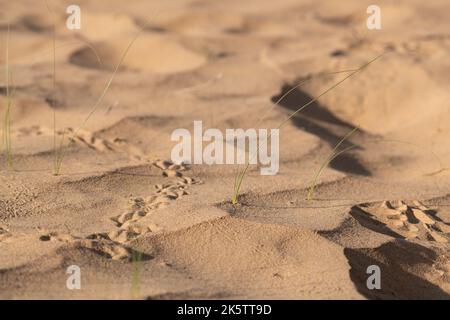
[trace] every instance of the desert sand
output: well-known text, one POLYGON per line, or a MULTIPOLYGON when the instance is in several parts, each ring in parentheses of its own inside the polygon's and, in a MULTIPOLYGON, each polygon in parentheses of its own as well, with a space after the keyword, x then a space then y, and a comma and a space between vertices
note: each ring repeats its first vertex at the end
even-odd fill
POLYGON ((450 3, 446 0, 376 1, 382 13, 382 30, 367 30, 367 8, 373 1, 254 0, 76 1, 81 9, 81 30, 69 30, 66 25, 68 1, 1 0, 0 5, 0 100, 3 135, 8 132, 4 120, 11 91, 10 154, 3 138, 0 165, 0 299, 448 299, 450 295, 450 134, 450 59, 450 3), (338 71, 354 70, 384 52, 380 58, 293 117, 280 129, 280 167, 277 175, 261 176, 258 167, 251 165, 236 206, 230 203, 238 165, 182 165, 171 163, 171 133, 178 128, 192 129, 193 121, 201 120, 206 128, 275 128, 290 114, 347 75, 338 71), (333 160, 320 175, 312 199, 306 200, 312 179, 338 142, 356 125, 359 129, 340 148, 354 147, 333 160), (373 264, 381 269, 381 289, 368 290, 366 269, 373 264), (81 269, 81 289, 67 289, 67 269, 74 264, 81 269), (54 175, 55 147, 61 140, 70 141, 58 175, 54 175), (111 78, 111 85, 90 118, 83 124, 111 78), (138 35, 113 79, 113 73, 127 46, 138 35), (307 78, 306 82, 276 104, 278 98, 307 78), (11 72, 11 81, 7 82, 6 69, 11 72))

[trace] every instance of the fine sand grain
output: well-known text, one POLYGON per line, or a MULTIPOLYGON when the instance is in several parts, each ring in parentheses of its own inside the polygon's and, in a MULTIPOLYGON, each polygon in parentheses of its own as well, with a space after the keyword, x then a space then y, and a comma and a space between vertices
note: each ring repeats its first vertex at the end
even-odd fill
POLYGON ((67 30, 65 9, 71 1, 40 1, 0 1, 0 98, 2 133, 10 137, 7 145, 3 137, 0 165, 0 298, 5 299, 175 299, 450 299, 450 105, 450 39, 449 0, 376 1, 382 10, 382 30, 370 32, 366 27, 368 1, 259 0, 81 1, 82 30, 67 30), (194 120, 201 120, 207 128, 274 128, 303 105, 349 74, 335 72, 355 69, 384 52, 381 58, 290 119, 280 130, 280 170, 276 176, 260 176, 257 166, 250 166, 241 188, 237 205, 231 205, 237 165, 179 165, 171 163, 171 133, 178 128, 192 129, 194 120), (356 126, 359 130, 340 143, 341 148, 353 147, 330 162, 318 177, 312 200, 306 200, 315 175, 335 147, 356 126), (103 99, 87 122, 80 128, 119 64, 126 46, 142 30, 121 64, 103 99), (73 264, 81 268, 81 290, 66 289, 67 268, 73 264), (381 268, 381 290, 369 290, 366 284, 370 264, 381 268), (55 148, 63 138, 66 146, 59 175, 54 175, 55 148), (305 79, 310 79, 275 105, 279 98, 305 79), (9 126, 4 127, 9 102, 9 126), (53 26, 56 52, 53 57, 53 26), (8 62, 5 55, 8 34, 8 62))

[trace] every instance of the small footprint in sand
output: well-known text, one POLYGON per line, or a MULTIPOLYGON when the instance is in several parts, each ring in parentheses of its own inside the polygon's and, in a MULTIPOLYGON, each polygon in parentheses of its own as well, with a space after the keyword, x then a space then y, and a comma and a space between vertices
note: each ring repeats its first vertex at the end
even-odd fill
POLYGON ((141 224, 135 221, 136 222, 131 222, 124 225, 120 228, 109 232, 109 233, 101 235, 109 239, 121 243, 125 243, 138 237, 139 236, 149 233, 153 233, 161 231, 160 227, 154 224, 146 225, 141 224))
POLYGON ((136 221, 145 216, 153 210, 167 206, 171 201, 189 193, 185 189, 186 185, 180 183, 178 184, 156 185, 157 190, 154 194, 144 198, 138 197, 130 200, 130 209, 116 217, 110 218, 120 227, 126 227, 131 222, 136 221))
POLYGON ((175 164, 170 161, 156 160, 152 164, 162 171, 163 176, 168 177, 175 177, 176 180, 166 184, 158 184, 154 186, 155 190, 153 194, 145 197, 138 197, 130 199, 130 204, 128 209, 120 215, 110 218, 119 229, 111 232, 107 235, 111 239, 123 243, 133 239, 148 232, 160 231, 158 227, 154 225, 150 226, 144 226, 139 224, 139 220, 149 214, 154 210, 168 206, 171 202, 176 200, 181 197, 189 194, 187 189, 189 185, 200 183, 200 181, 184 175, 182 172, 188 169, 186 165, 180 164, 175 164))
POLYGON ((372 219, 383 225, 392 231, 408 240, 415 239, 425 241, 430 241, 442 243, 446 243, 450 242, 450 225, 449 225, 435 216, 435 212, 427 207, 421 202, 416 200, 409 203, 400 200, 396 201, 385 201, 380 204, 362 204, 354 207, 351 211, 355 214, 365 213, 372 219))
POLYGON ((38 238, 42 241, 57 241, 69 243, 74 244, 75 246, 89 249, 114 260, 119 260, 126 259, 131 260, 133 250, 129 248, 111 240, 106 237, 103 238, 98 236, 88 236, 86 239, 75 237, 67 233, 61 233, 52 232, 43 234, 38 238))
MULTIPOLYGON (((134 251, 124 244, 135 239, 140 236, 148 233, 161 231, 161 228, 154 224, 150 224, 143 225, 139 220, 157 209, 167 206, 173 201, 181 197, 189 194, 187 189, 189 185, 200 183, 201 181, 187 176, 182 173, 188 169, 186 165, 180 164, 175 164, 170 161, 156 160, 151 164, 161 170, 163 176, 176 178, 169 183, 156 185, 153 194, 145 197, 138 197, 130 199, 128 210, 117 216, 110 218, 118 228, 108 232, 92 234, 85 238, 75 237, 67 233, 48 232, 41 234, 39 239, 42 241, 57 241, 71 243, 81 247, 87 248, 115 260, 127 259, 130 260, 134 251)), ((0 240, 1 238, 1 229, 0 230, 0 240)))
POLYGON ((114 260, 123 260, 121 259, 131 260, 133 250, 125 246, 119 244, 113 241, 105 240, 98 240, 85 239, 77 241, 77 245, 94 251, 106 256, 114 260))
POLYGON ((120 151, 121 147, 125 144, 125 141, 119 138, 113 139, 114 140, 99 138, 93 133, 89 131, 81 129, 75 131, 71 128, 68 128, 63 131, 58 131, 58 135, 64 135, 76 143, 82 144, 94 150, 99 152, 114 151, 120 151))
MULTIPOLYGON (((97 137, 92 133, 88 131, 84 130, 78 130, 75 135, 70 139, 74 139, 76 142, 80 142, 84 144, 88 147, 94 150, 102 152, 107 151, 113 151, 116 141, 111 141, 106 139, 102 139, 97 137)), ((73 130, 69 128, 69 129, 65 130, 70 133, 71 137, 73 133, 73 130)))

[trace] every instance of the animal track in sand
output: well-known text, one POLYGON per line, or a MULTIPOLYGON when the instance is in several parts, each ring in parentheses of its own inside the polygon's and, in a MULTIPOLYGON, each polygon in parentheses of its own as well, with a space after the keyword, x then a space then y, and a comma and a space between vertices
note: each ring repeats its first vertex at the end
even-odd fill
POLYGON ((32 135, 37 136, 44 135, 46 132, 47 131, 39 126, 35 125, 34 126, 28 127, 24 127, 17 129, 18 130, 14 133, 19 137, 23 137, 32 135))
POLYGON ((20 138, 24 137, 37 136, 48 136, 53 134, 53 130, 50 129, 46 127, 37 125, 31 125, 33 126, 21 127, 16 129, 12 131, 12 135, 20 138))
MULTIPOLYGON (((69 128, 64 131, 56 132, 61 138, 63 134, 77 143, 84 145, 98 152, 125 152, 132 158, 151 162, 152 166, 161 170, 161 175, 172 180, 167 183, 154 185, 155 191, 148 196, 131 198, 128 210, 119 215, 111 218, 117 227, 112 231, 95 233, 83 238, 77 237, 67 233, 57 233, 53 232, 41 234, 40 241, 47 241, 54 240, 71 244, 89 249, 115 260, 131 259, 133 250, 129 249, 125 244, 146 233, 161 231, 160 227, 151 223, 143 224, 139 220, 155 210, 167 206, 173 201, 189 193, 187 189, 189 185, 201 182, 184 174, 188 167, 183 164, 175 164, 170 161, 159 160, 153 161, 136 147, 119 138, 113 139, 103 139, 86 130, 78 130, 75 135, 73 128, 69 128)), ((25 135, 52 135, 53 131, 45 127, 34 126, 18 129, 18 134, 25 135)), ((6 229, 0 229, 0 240, 9 234, 6 229)))
MULTIPOLYGON (((450 239, 450 225, 442 219, 447 218, 446 212, 438 212, 417 200, 407 201, 398 200, 394 201, 389 201, 365 203, 352 207, 350 214, 365 229, 390 236, 395 238, 380 245, 371 246, 370 234, 359 233, 364 239, 365 244, 344 246, 344 253, 351 267, 350 276, 359 292, 371 299, 448 299, 450 291, 450 257, 448 253, 448 243, 450 239), (381 290, 368 290, 366 285, 367 277, 367 269, 368 265, 378 265, 382 271, 383 283, 381 290)), ((351 233, 351 231, 342 229, 340 234, 351 233)), ((429 203, 434 203, 431 199, 429 203)), ((356 236, 352 232, 352 237, 356 236)))
POLYGON ((185 165, 178 165, 168 161, 158 160, 152 163, 156 167, 160 169, 165 177, 176 177, 176 180, 166 184, 158 184, 154 186, 156 190, 153 194, 145 197, 138 197, 130 199, 130 206, 126 211, 119 215, 111 218, 118 228, 118 230, 114 230, 108 233, 108 237, 113 240, 123 243, 134 239, 139 236, 150 232, 159 231, 160 227, 153 225, 143 225, 139 223, 139 220, 151 213, 154 210, 168 206, 172 201, 176 200, 185 195, 190 194, 187 190, 188 185, 199 183, 200 181, 187 176, 183 175, 182 171, 187 169, 185 165))
MULTIPOLYGON (((175 180, 165 184, 156 184, 154 193, 146 197, 138 197, 130 199, 130 204, 128 209, 123 213, 110 219, 118 226, 113 230, 106 232, 102 232, 91 234, 84 238, 77 237, 68 233, 50 232, 41 233, 39 239, 42 241, 57 241, 66 243, 89 249, 114 260, 132 259, 133 249, 126 245, 131 241, 142 235, 152 232, 157 232, 162 229, 153 223, 143 223, 138 221, 155 210, 167 206, 173 201, 189 193, 187 189, 189 185, 200 183, 200 181, 184 175, 182 172, 187 170, 187 166, 174 164, 169 161, 157 160, 151 163, 155 167, 160 169, 164 177, 175 177, 175 180)), ((0 227, 0 242, 2 233, 0 227)))
POLYGON ((408 240, 416 239, 420 241, 431 241, 441 243, 446 243, 450 242, 450 225, 438 218, 435 211, 430 209, 419 201, 406 202, 399 200, 397 201, 385 201, 380 204, 361 204, 353 207, 351 213, 361 224, 375 231, 408 240))
MULTIPOLYGON (((98 152, 106 152, 110 151, 117 152, 122 152, 128 154, 130 158, 137 160, 146 160, 144 153, 137 147, 129 143, 125 140, 119 137, 112 139, 108 139, 99 137, 94 133, 87 130, 79 129, 81 130, 76 130, 76 135, 74 129, 69 127, 63 130, 55 131, 61 140, 63 136, 77 144, 85 146, 98 152)), ((18 137, 37 136, 51 136, 55 133, 50 128, 34 125, 36 126, 24 127, 20 128, 12 133, 18 137)))

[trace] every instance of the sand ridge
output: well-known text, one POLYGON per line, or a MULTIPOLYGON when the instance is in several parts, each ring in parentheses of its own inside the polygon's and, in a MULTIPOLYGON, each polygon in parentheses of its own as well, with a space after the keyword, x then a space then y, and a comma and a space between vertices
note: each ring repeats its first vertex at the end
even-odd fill
MULTIPOLYGON (((78 1, 82 11, 82 29, 74 32, 65 29, 67 0, 51 4, 55 20, 44 6, 28 0, 12 2, 0 1, 0 31, 1 51, 10 24, 10 64, 15 92, 11 128, 13 169, 7 169, 4 151, 0 156, 0 298, 5 299, 175 299, 450 299, 450 259, 448 252, 450 238, 448 126, 449 22, 443 12, 449 12, 447 1, 395 3, 379 0, 383 13, 383 30, 371 33, 365 28, 367 1, 350 0, 344 6, 332 1, 289 0, 211 1, 78 1), (260 176, 258 166, 251 166, 237 206, 230 203, 237 166, 179 165, 170 160, 172 130, 192 127, 193 121, 202 120, 205 128, 253 128, 265 114, 261 127, 273 128, 286 119, 288 115, 349 73, 336 71, 354 70, 384 51, 385 56, 289 120, 280 132, 280 172, 275 176, 260 176), (312 200, 306 200, 315 173, 334 147, 355 125, 361 129, 342 144, 342 148, 355 147, 334 160, 321 175, 312 200), (121 58, 128 43, 142 29, 142 33, 132 45, 103 100, 91 118, 80 128, 121 58), (58 176, 53 176, 53 138, 71 141, 58 176), (66 269, 72 264, 82 268, 81 290, 68 290, 66 269), (381 266, 382 290, 367 290, 367 269, 371 265, 381 266), (56 82, 53 88, 53 23, 56 23, 56 82), (139 265, 139 293, 136 289, 135 265, 139 265), (292 88, 292 92, 277 105, 273 104, 292 88)), ((6 78, 0 76, 0 106, 6 105, 6 78)), ((0 69, 4 71, 5 57, 0 54, 0 69)))

